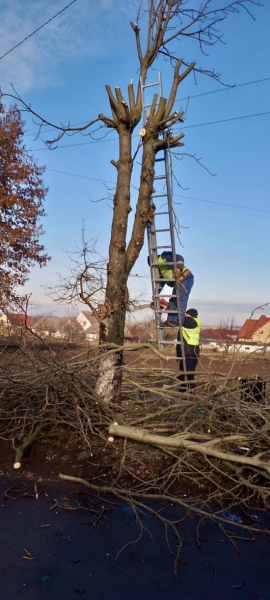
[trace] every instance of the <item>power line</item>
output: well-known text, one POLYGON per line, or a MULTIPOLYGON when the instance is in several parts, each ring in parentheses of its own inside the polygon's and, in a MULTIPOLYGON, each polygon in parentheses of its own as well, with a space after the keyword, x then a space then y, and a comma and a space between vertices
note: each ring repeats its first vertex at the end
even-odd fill
MULTIPOLYGON (((118 138, 107 138, 105 139, 97 140, 86 142, 77 143, 73 144, 63 145, 58 146, 52 150, 56 150, 62 148, 67 148, 85 145, 93 144, 98 143, 102 143, 112 141, 118 141, 118 138)), ((44 148, 33 149, 31 150, 36 152, 38 151, 41 151, 50 150, 50 148, 46 147, 42 147, 44 148)), ((137 136, 133 136, 135 137, 139 137, 139 135, 137 136)))
POLYGON ((238 205, 227 203, 216 201, 205 199, 183 195, 177 194, 173 194, 174 196, 197 201, 226 206, 234 208, 237 208, 245 210, 253 211, 257 212, 270 214, 270 211, 261 209, 257 209, 257 208, 238 205))
POLYGON ((256 84, 270 80, 270 77, 260 79, 246 82, 240 84, 236 84, 232 86, 228 87, 224 87, 214 90, 194 95, 190 95, 190 96, 178 99, 176 102, 187 100, 212 94, 227 91, 233 90, 237 88, 246 86, 256 84))
MULTIPOLYGON (((255 212, 270 214, 270 211, 262 209, 240 205, 238 205, 227 203, 216 201, 205 199, 179 194, 172 194, 176 197, 203 202, 220 205, 234 208, 238 208, 243 210, 247 210, 255 212)), ((69 172, 64 172, 59 170, 51 169, 46 169, 46 171, 51 171, 57 173, 86 179, 98 181, 103 183, 107 183, 111 184, 116 185, 116 183, 108 180, 95 178, 90 176, 76 174, 69 172)))
MULTIPOLYGON (((260 79, 242 83, 243 84, 237 84, 231 87, 224 87, 214 90, 190 96, 176 100, 176 102, 187 100, 203 96, 212 94, 226 91, 236 89, 234 88, 242 87, 267 81, 269 81, 270 77, 260 79)), ((73 127, 86 124, 89 121, 85 121, 83 122, 75 123, 71 126, 73 127)), ((45 133, 50 132, 55 130, 52 127, 51 129, 45 130, 41 133, 45 133)), ((24 135, 26 136, 24 137, 34 136, 37 134, 35 133, 29 133, 24 135)))
MULTIPOLYGON (((193 128, 212 125, 217 124, 233 121, 241 120, 249 118, 253 118, 259 116, 264 116, 270 114, 270 111, 265 111, 267 112, 256 113, 249 115, 245 115, 224 119, 208 122, 191 125, 187 125, 180 128, 182 129, 193 128)), ((97 143, 101 143, 111 141, 118 141, 118 138, 107 138, 99 140, 94 140, 87 142, 83 142, 74 144, 62 145, 56 147, 55 149, 73 147, 97 143)), ((49 148, 45 147, 32 150, 36 152, 39 151, 49 150, 49 148)), ((134 137, 139 137, 139 135, 135 135, 134 137)))
MULTIPOLYGON (((83 121, 85 122, 80 122, 72 124, 71 127, 75 127, 81 125, 87 124, 90 121, 83 121)), ((42 135, 44 133, 52 132, 50 131, 55 131, 55 128, 49 128, 51 129, 43 130, 41 131, 42 135)), ((28 133, 24 135, 24 137, 35 136, 37 135, 37 132, 33 133, 28 133)))
POLYGON ((96 181, 104 183, 109 183, 115 185, 116 185, 116 182, 114 182, 106 180, 93 177, 84 175, 76 174, 70 172, 66 172, 58 170, 47 168, 46 167, 46 171, 51 171, 53 172, 71 176, 87 179, 96 181))
POLYGON ((72 0, 72 1, 57 13, 34 31, 13 47, 0 57, 0 60, 7 56, 10 53, 21 45, 44 27, 53 20, 67 9, 78 0, 72 0))
POLYGON ((181 129, 183 129, 199 127, 205 126, 233 121, 244 119, 251 118, 258 116, 262 116, 270 114, 270 110, 265 112, 257 113, 235 117, 233 117, 225 119, 213 121, 199 124, 189 125, 181 127, 181 129))

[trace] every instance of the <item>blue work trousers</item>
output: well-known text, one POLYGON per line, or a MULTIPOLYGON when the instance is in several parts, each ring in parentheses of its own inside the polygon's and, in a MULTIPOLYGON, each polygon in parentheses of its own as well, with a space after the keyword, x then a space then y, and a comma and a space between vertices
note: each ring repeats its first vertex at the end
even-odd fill
MULTIPOLYGON (((194 283, 194 277, 190 277, 184 281, 182 285, 180 285, 179 290, 179 295, 181 310, 181 319, 183 324, 187 307, 189 296, 194 283)), ((177 298, 172 296, 169 300, 168 310, 177 310, 177 298)), ((168 321, 173 321, 178 324, 178 315, 173 313, 168 312, 168 321)), ((173 291, 173 295, 176 295, 176 288, 174 285, 173 291)))

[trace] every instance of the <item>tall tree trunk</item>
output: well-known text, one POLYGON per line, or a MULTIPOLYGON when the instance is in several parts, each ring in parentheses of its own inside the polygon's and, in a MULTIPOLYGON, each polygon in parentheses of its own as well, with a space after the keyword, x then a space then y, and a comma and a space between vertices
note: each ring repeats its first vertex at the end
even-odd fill
MULTIPOLYGON (((130 203, 130 187, 132 167, 131 146, 131 131, 123 124, 119 125, 119 141, 120 149, 118 162, 114 163, 118 170, 117 185, 114 201, 114 207, 109 252, 109 260, 107 268, 107 282, 105 303, 100 310, 101 323, 100 328, 100 343, 104 343, 122 346, 124 341, 125 316, 128 303, 128 290, 127 285, 128 273, 126 251, 126 240, 128 215, 131 210, 130 203)), ((123 359, 123 351, 119 350, 110 352, 101 350, 98 379, 96 386, 96 392, 100 400, 104 402, 116 402, 120 400, 121 382, 121 367, 123 359)))
MULTIPOLYGON (((101 322, 100 333, 100 342, 105 342, 108 350, 108 345, 113 344, 124 345, 124 334, 125 318, 128 300, 127 278, 138 257, 144 241, 144 235, 147 223, 153 214, 154 209, 150 202, 153 186, 155 153, 151 132, 149 136, 149 141, 144 145, 140 187, 132 235, 127 251, 125 251, 125 243, 128 213, 130 212, 130 182, 132 166, 130 160, 121 165, 121 154, 118 167, 118 180, 115 198, 115 209, 113 218, 108 269, 108 275, 105 306, 101 308, 104 312, 104 318, 101 322)), ((121 401, 121 394, 123 350, 116 350, 109 353, 106 349, 100 360, 98 381, 96 387, 96 393, 102 402, 112 402, 116 403, 121 401)), ((130 142, 126 135, 119 141, 124 155, 130 142)))
MULTIPOLYGON (((144 235, 147 223, 153 216, 155 208, 151 201, 153 190, 155 157, 157 152, 168 146, 174 147, 182 145, 180 141, 184 134, 172 137, 167 121, 171 126, 182 119, 183 112, 170 114, 179 82, 185 75, 179 76, 181 60, 176 64, 174 80, 168 104, 166 99, 161 96, 157 105, 158 94, 154 95, 146 124, 141 133, 143 147, 142 166, 139 192, 132 234, 127 250, 126 249, 126 240, 128 217, 130 210, 130 189, 133 160, 131 154, 131 138, 133 129, 138 123, 141 115, 142 105, 142 99, 139 87, 136 106, 132 83, 128 87, 130 106, 126 103, 119 88, 115 88, 116 98, 112 94, 110 87, 106 86, 112 112, 112 120, 100 115, 103 121, 110 127, 114 127, 118 131, 120 148, 118 161, 111 161, 118 171, 116 192, 114 198, 114 206, 110 244, 106 296, 104 304, 100 309, 100 331, 101 353, 98 377, 96 387, 96 394, 103 403, 112 402, 116 403, 121 401, 121 391, 123 352, 116 346, 123 346, 124 336, 125 317, 128 304, 128 297, 127 280, 133 266, 138 257, 144 241, 144 235), (164 128, 168 130, 166 138, 159 139, 159 135, 163 132, 164 128), (102 349, 102 343, 106 343, 107 348, 102 349), (115 346, 107 352, 110 344, 115 346)), ((142 66, 141 72, 143 81, 145 81, 146 71, 142 66)), ((188 67, 185 73, 190 71, 192 67, 188 67)))

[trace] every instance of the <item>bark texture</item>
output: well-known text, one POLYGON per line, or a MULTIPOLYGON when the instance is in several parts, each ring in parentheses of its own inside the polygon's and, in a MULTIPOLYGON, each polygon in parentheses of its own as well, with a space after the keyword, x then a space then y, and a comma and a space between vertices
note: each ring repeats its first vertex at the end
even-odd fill
MULTIPOLYGON (((109 86, 106 86, 112 114, 112 118, 99 115, 106 125, 117 130, 119 137, 119 159, 111 161, 117 170, 117 183, 113 203, 113 213, 107 270, 107 282, 105 302, 99 309, 100 333, 101 346, 99 371, 96 389, 96 394, 101 402, 121 402, 121 367, 123 360, 123 353, 122 349, 105 356, 102 344, 123 346, 124 340, 125 317, 129 301, 127 283, 129 275, 143 245, 146 226, 154 214, 155 207, 152 201, 156 154, 166 147, 177 147, 182 145, 183 132, 174 138, 171 131, 171 125, 182 121, 183 112, 170 113, 170 109, 173 104, 180 79, 179 72, 181 61, 177 61, 169 100, 161 97, 157 104, 157 94, 155 94, 139 144, 142 148, 142 162, 139 191, 131 238, 126 248, 128 217, 131 211, 130 198, 130 189, 133 164, 136 154, 132 158, 132 133, 142 116, 142 105, 141 90, 139 86, 136 102, 132 83, 128 87, 129 105, 124 98, 120 89, 116 87, 114 96, 109 86)), ((142 82, 145 81, 147 71, 146 62, 141 71, 142 82)), ((190 72, 191 68, 187 68, 186 75, 190 72)))

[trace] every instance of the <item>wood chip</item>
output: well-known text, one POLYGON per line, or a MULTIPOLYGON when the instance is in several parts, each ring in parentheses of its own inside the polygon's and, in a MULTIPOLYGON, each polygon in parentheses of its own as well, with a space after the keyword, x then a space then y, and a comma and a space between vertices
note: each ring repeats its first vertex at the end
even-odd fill
POLYGON ((238 589, 243 587, 245 583, 245 580, 243 580, 243 582, 239 584, 237 584, 232 586, 234 590, 235 589, 238 589))

